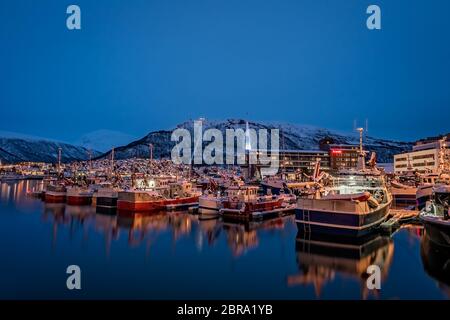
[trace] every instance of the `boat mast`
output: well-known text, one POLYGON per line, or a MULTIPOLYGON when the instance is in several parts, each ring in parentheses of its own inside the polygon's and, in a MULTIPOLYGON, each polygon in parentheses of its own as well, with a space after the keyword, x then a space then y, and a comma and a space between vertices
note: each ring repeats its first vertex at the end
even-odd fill
POLYGON ((359 141, 359 150, 358 165, 358 169, 360 170, 364 170, 365 168, 365 157, 363 149, 363 136, 364 128, 360 127, 361 128, 357 128, 357 132, 358 131, 360 136, 359 141))

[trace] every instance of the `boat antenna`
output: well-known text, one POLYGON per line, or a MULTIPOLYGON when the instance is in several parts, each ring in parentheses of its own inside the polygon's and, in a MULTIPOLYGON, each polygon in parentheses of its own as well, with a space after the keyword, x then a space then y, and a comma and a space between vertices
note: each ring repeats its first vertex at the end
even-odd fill
POLYGON ((365 155, 363 149, 363 136, 364 128, 360 127, 361 128, 357 128, 357 130, 359 133, 359 152, 358 165, 358 169, 360 169, 364 170, 365 168, 365 155))

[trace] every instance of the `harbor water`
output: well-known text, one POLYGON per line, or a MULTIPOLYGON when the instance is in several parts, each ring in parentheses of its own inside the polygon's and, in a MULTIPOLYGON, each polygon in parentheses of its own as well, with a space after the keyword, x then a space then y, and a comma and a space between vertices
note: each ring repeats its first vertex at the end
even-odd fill
POLYGON ((48 204, 26 194, 40 181, 23 181, 0 183, 0 253, 2 260, 0 267, 0 299, 446 299, 450 298, 450 250, 432 244, 420 224, 405 225, 393 235, 376 235, 358 243, 342 243, 321 239, 313 239, 298 235, 293 215, 268 221, 242 224, 213 219, 203 220, 197 215, 186 212, 163 212, 145 215, 98 214, 94 206, 71 206, 64 204, 48 204), (367 290, 367 267, 373 263, 381 267, 381 290, 367 290), (67 277, 66 268, 71 265, 78 265, 81 270, 81 290, 68 290, 66 284, 67 277))

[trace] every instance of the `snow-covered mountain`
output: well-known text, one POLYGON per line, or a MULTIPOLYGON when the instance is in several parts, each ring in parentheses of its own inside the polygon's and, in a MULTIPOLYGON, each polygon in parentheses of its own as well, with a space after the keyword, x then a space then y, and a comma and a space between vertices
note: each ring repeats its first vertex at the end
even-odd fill
MULTIPOLYGON (((279 129, 280 135, 280 149, 303 150, 315 150, 319 149, 319 142, 323 139, 328 139, 336 144, 359 144, 359 134, 356 132, 344 132, 316 127, 307 125, 298 125, 286 123, 274 122, 255 122, 249 121, 249 127, 255 129, 279 129)), ((134 157, 149 157, 149 144, 153 144, 154 147, 153 154, 155 158, 168 158, 175 143, 171 141, 171 134, 173 130, 163 130, 150 133, 144 137, 121 147, 115 148, 115 157, 119 159, 134 157)), ((378 163, 393 162, 393 155, 412 149, 412 143, 382 139, 378 139, 370 136, 364 136, 364 145, 365 149, 377 152, 378 163)), ((203 130, 211 128, 218 129, 225 135, 225 129, 235 129, 240 128, 245 130, 246 126, 246 121, 241 119, 227 119, 229 120, 209 121, 203 120, 203 130)), ((189 130, 192 135, 193 129, 194 121, 190 120, 176 126, 176 128, 183 128, 189 130)), ((100 157, 109 157, 110 151, 104 154, 100 157)))
POLYGON ((73 144, 81 146, 87 149, 97 150, 103 152, 105 152, 116 146, 122 146, 136 140, 137 138, 131 135, 117 131, 103 129, 97 130, 84 135, 78 140, 73 144))
MULTIPOLYGON (((78 160, 84 160, 88 158, 88 150, 85 148, 54 140, 17 133, 0 131, 0 160, 5 163, 12 163, 26 161, 57 162, 58 148, 61 148, 62 154, 62 161, 66 162, 78 160)), ((97 150, 92 152, 93 157, 97 156, 100 154, 97 150)))

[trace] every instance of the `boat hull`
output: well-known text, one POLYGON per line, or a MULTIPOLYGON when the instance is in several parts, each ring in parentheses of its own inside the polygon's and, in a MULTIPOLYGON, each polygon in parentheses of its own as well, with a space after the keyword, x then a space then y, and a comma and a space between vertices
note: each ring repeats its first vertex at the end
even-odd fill
POLYGON ((90 196, 75 196, 71 195, 73 196, 67 196, 67 204, 70 205, 90 205, 91 203, 92 197, 90 196))
POLYGON ((205 216, 217 216, 219 213, 220 208, 222 207, 221 203, 222 203, 221 199, 214 197, 200 197, 199 200, 199 213, 205 216))
POLYGON ((66 193, 64 192, 56 192, 47 191, 44 195, 44 202, 49 203, 62 203, 66 202, 66 193))
POLYGON ((421 220, 424 224, 426 232, 430 239, 430 240, 439 245, 450 248, 450 220, 444 220, 441 218, 433 217, 421 216, 421 220))
POLYGON ((393 203, 397 206, 402 206, 400 207, 407 206, 411 206, 416 205, 416 192, 412 187, 410 191, 409 189, 404 190, 400 189, 400 190, 396 189, 392 189, 391 191, 393 199, 393 203))
POLYGON ((298 230, 312 233, 325 234, 335 236, 340 236, 359 237, 368 235, 384 221, 385 221, 389 213, 390 202, 370 212, 362 214, 352 213, 330 212, 326 211, 298 208, 295 210, 296 222, 298 230))
POLYGON ((426 204, 426 202, 431 200, 433 185, 425 185, 427 186, 419 187, 416 194, 416 205, 419 210, 421 210, 425 208, 426 204))
POLYGON ((113 208, 117 208, 117 202, 118 198, 116 197, 107 197, 97 196, 96 205, 98 207, 104 207, 113 208))
POLYGON ((117 200, 117 208, 119 211, 132 212, 151 212, 156 211, 163 210, 167 208, 186 207, 192 206, 198 204, 198 196, 194 196, 190 197, 187 197, 175 199, 153 200, 149 201, 137 201, 117 200))

